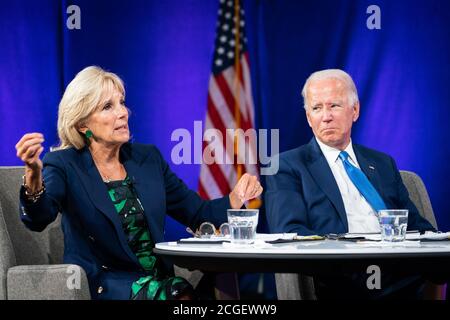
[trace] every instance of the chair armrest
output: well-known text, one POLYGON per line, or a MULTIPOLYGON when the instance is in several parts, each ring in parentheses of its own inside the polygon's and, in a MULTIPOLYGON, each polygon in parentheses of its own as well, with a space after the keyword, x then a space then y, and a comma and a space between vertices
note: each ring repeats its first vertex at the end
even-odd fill
POLYGON ((7 300, 88 300, 91 298, 87 279, 85 271, 81 267, 71 264, 58 264, 54 265, 23 265, 10 268, 7 273, 7 300))

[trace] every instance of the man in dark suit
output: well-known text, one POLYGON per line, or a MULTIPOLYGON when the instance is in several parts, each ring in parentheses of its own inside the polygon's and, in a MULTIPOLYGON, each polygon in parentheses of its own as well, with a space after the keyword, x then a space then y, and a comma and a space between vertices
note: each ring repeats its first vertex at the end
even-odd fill
MULTIPOLYGON (((350 76, 342 70, 332 69, 315 72, 307 79, 302 92, 307 119, 315 137, 307 144, 279 155, 279 170, 277 174, 267 177, 267 187, 266 200, 268 223, 271 232, 295 232, 301 235, 340 233, 350 232, 355 233, 380 232, 377 211, 381 209, 409 209, 408 229, 422 231, 433 230, 432 225, 420 215, 409 197, 394 160, 386 154, 352 143, 351 136, 352 124, 358 119, 360 108, 356 87, 350 76)), ((382 276, 382 290, 368 290, 366 286, 367 274, 358 274, 348 273, 337 277, 331 276, 315 277, 316 290, 319 298, 376 298, 402 295, 407 292, 409 297, 416 298, 422 288, 423 280, 419 277, 394 277, 390 275, 382 276)))

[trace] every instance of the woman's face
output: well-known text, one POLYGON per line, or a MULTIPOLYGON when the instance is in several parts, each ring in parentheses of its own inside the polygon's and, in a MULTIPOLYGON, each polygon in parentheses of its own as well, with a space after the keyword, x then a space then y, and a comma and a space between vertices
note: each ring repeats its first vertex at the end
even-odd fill
POLYGON ((130 135, 128 125, 128 116, 129 118, 128 110, 125 105, 124 97, 122 93, 116 89, 114 89, 105 93, 101 103, 96 110, 87 120, 83 129, 83 133, 89 128, 93 134, 93 139, 97 144, 101 144, 105 146, 120 145, 129 141, 130 135))

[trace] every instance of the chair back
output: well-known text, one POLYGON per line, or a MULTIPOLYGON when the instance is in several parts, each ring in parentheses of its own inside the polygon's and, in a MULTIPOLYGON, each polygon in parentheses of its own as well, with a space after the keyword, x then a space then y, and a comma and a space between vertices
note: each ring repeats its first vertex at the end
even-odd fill
POLYGON ((403 182, 408 190, 409 196, 411 200, 417 208, 422 217, 426 219, 432 224, 435 229, 438 229, 437 224, 428 193, 422 180, 416 173, 408 171, 400 170, 401 177, 403 182))
POLYGON ((63 262, 63 236, 60 224, 60 216, 42 232, 34 232, 27 229, 20 219, 19 208, 19 192, 22 182, 22 178, 24 171, 24 167, 0 167, 0 202, 2 210, 2 219, 0 219, 0 232, 2 229, 1 224, 4 223, 5 229, 1 237, 8 237, 13 250, 16 265, 58 264, 63 262))
POLYGON ((16 260, 12 243, 10 239, 3 214, 2 204, 0 200, 0 300, 5 300, 7 296, 7 275, 8 269, 16 265, 16 260))

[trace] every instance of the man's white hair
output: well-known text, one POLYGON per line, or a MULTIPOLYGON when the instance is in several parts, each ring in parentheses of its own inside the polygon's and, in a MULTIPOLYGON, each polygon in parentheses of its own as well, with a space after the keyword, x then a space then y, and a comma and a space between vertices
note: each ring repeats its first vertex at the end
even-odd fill
POLYGON ((311 74, 306 81, 301 92, 303 99, 305 111, 308 108, 307 103, 306 94, 309 86, 311 82, 319 80, 328 79, 336 79, 342 81, 346 85, 348 94, 348 101, 352 107, 359 101, 357 90, 353 80, 349 74, 342 70, 338 69, 327 69, 318 71, 311 74))

